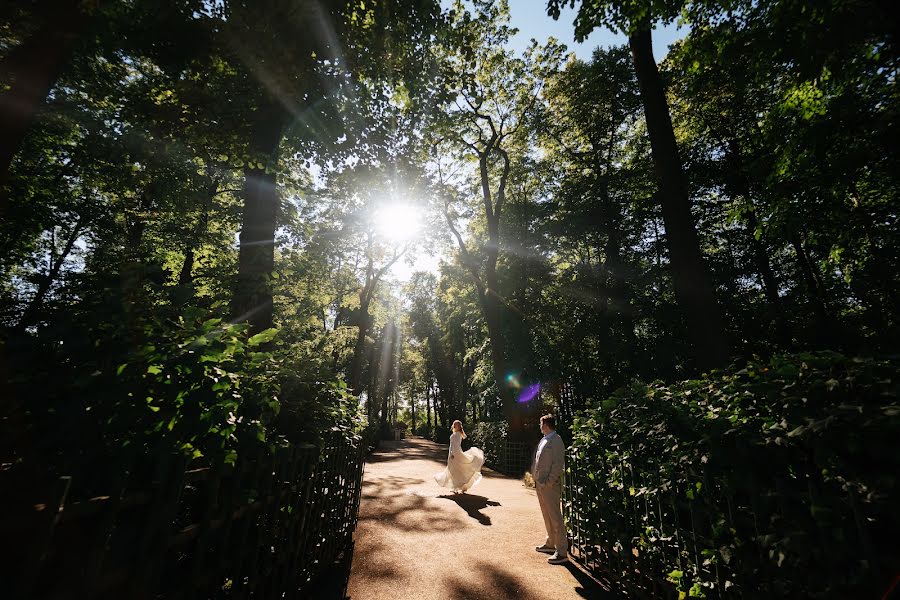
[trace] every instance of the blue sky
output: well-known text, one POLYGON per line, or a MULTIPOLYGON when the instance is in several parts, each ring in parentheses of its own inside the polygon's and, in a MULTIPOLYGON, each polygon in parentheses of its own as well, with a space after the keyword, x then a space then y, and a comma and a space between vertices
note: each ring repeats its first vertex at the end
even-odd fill
MULTIPOLYGON (((532 37, 542 42, 551 36, 562 42, 581 59, 589 59, 593 49, 599 46, 621 45, 627 43, 626 37, 606 29, 595 29, 585 42, 579 44, 574 41, 574 27, 573 23, 576 13, 574 9, 565 9, 557 22, 546 14, 546 0, 509 0, 511 19, 511 25, 519 29, 519 34, 512 40, 510 47, 514 50, 523 51, 532 37)), ((678 28, 674 25, 658 28, 653 34, 654 52, 658 62, 667 54, 669 44, 687 35, 687 27, 678 28)), ((452 0, 441 0, 441 5, 446 8, 452 5, 452 0)))

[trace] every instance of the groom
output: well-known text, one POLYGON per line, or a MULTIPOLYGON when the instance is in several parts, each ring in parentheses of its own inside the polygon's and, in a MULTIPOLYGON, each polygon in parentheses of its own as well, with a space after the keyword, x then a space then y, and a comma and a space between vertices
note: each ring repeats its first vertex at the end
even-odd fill
POLYGON ((537 447, 532 471, 536 492, 548 535, 544 544, 535 548, 539 552, 552 554, 548 560, 549 564, 565 564, 568 560, 568 543, 561 510, 561 494, 562 490, 561 477, 564 471, 565 449, 562 439, 555 431, 555 420, 550 414, 540 418, 540 429, 544 436, 537 447))

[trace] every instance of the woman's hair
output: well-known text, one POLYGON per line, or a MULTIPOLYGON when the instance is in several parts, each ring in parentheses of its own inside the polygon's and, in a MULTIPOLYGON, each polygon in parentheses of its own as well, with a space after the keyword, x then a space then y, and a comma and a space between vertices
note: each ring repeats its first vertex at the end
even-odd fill
POLYGON ((462 424, 460 420, 455 420, 452 424, 451 428, 452 432, 456 430, 457 425, 459 426, 459 430, 463 439, 465 439, 467 436, 463 428, 462 424))

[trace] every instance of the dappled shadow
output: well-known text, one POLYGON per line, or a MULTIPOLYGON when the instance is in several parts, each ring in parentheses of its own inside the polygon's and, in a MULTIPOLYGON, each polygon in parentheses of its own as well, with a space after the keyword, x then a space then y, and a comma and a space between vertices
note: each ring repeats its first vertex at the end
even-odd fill
POLYGON ((362 498, 369 499, 382 498, 400 493, 400 490, 406 486, 410 486, 424 483, 425 479, 417 478, 394 476, 385 476, 376 478, 364 480, 362 484, 362 498))
POLYGON ((442 463, 446 461, 447 453, 447 447, 439 445, 431 441, 420 438, 410 438, 398 441, 382 441, 377 450, 367 457, 366 462, 371 464, 399 460, 428 460, 442 463))
POLYGON ((362 536, 357 544, 356 553, 353 563, 353 571, 359 576, 370 582, 380 580, 393 581, 403 577, 405 573, 393 554, 385 544, 371 536, 362 536))
POLYGON ((618 598, 624 598, 625 596, 614 592, 612 586, 597 580, 570 560, 565 566, 578 582, 580 586, 575 588, 576 593, 583 598, 590 599, 595 599, 612 600, 618 598))
MULTIPOLYGON (((546 595, 533 593, 529 588, 540 588, 541 573, 536 571, 533 578, 525 578, 482 561, 469 571, 464 578, 454 578, 447 580, 448 598, 464 600, 498 600, 503 599, 538 600, 546 595)), ((569 564, 566 566, 579 583, 574 590, 580 597, 592 600, 615 600, 622 597, 614 594, 575 565, 569 564)))
POLYGON ((541 597, 532 594, 527 588, 529 587, 523 579, 509 572, 487 563, 482 562, 466 574, 465 578, 454 578, 447 580, 445 588, 449 591, 446 597, 461 600, 496 600, 505 599, 528 600, 537 600, 541 597))
POLYGON ((479 511, 490 506, 501 506, 499 502, 488 500, 485 496, 465 494, 460 494, 449 494, 438 496, 438 498, 450 500, 456 503, 467 512, 469 516, 476 520, 483 525, 491 526, 491 518, 479 511))
POLYGON ((359 520, 362 527, 372 521, 380 526, 389 526, 400 530, 422 533, 455 531, 465 523, 459 516, 448 513, 430 500, 431 496, 427 494, 408 493, 404 488, 424 483, 424 479, 393 476, 386 476, 363 481, 362 497, 367 501, 362 505, 359 520))

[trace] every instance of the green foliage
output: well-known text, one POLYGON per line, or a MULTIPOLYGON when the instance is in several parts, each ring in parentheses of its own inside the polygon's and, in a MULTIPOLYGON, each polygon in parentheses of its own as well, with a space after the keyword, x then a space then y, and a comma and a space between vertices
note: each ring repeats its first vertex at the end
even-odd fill
POLYGON ((146 318, 115 311, 116 301, 94 305, 94 310, 106 305, 105 321, 97 321, 93 310, 75 312, 69 319, 59 318, 36 334, 25 332, 7 338, 3 350, 11 354, 14 375, 10 378, 11 422, 18 422, 20 430, 6 432, 20 467, 31 470, 39 479, 62 475, 78 475, 85 486, 115 474, 114 464, 154 454, 166 447, 207 463, 234 462, 238 452, 270 447, 276 443, 273 422, 280 409, 280 356, 273 350, 262 351, 246 331, 246 326, 229 324, 214 312, 192 307, 177 315, 146 318), (105 462, 110 463, 110 470, 96 468, 105 462))
POLYGON ((506 451, 506 445, 509 439, 509 424, 505 421, 483 421, 476 424, 474 429, 468 432, 468 440, 472 445, 482 449, 485 455, 486 462, 493 464, 500 464, 500 460, 506 451))
POLYGON ((875 594, 900 527, 896 512, 900 463, 895 447, 900 431, 900 364, 895 360, 850 358, 834 353, 806 353, 751 361, 740 370, 673 384, 635 384, 621 390, 578 415, 573 423, 568 474, 579 493, 568 499, 591 543, 620 548, 629 556, 634 548, 656 577, 671 580, 682 593, 703 592, 707 597, 737 594, 746 597, 850 597, 875 594))
MULTIPOLYGON (((144 327, 145 340, 122 359, 113 381, 104 381, 103 372, 98 373, 96 383, 113 392, 106 406, 96 407, 103 413, 109 413, 112 436, 122 436, 122 445, 138 444, 140 448, 151 447, 156 438, 165 439, 196 458, 208 454, 219 455, 224 453, 226 462, 234 462, 239 442, 251 439, 266 443, 272 420, 279 410, 276 358, 272 352, 260 351, 261 338, 274 338, 275 329, 248 338, 245 325, 224 324, 221 318, 210 318, 203 310, 193 309, 173 323, 153 323, 144 327)), ((81 391, 89 398, 97 398, 97 392, 90 388, 81 391)))
MULTIPOLYGON (((687 3, 683 0, 579 0, 548 0, 548 14, 555 19, 559 18, 561 9, 567 6, 574 7, 577 3, 578 9, 574 25, 575 38, 579 41, 586 39, 595 28, 602 26, 628 34, 643 24, 649 24, 659 21, 666 23, 672 22, 681 12, 687 3)), ((702 6, 704 2, 695 2, 702 6)))
MULTIPOLYGON (((585 488, 592 535, 612 548, 633 548, 686 596, 719 595, 712 582, 748 596, 852 594, 897 529, 886 503, 896 500, 896 363, 811 353, 753 361, 746 370, 683 383, 624 384, 661 378, 670 383, 692 371, 690 333, 677 310, 641 95, 627 47, 598 50, 587 60, 568 59, 554 39, 514 53, 507 1, 456 2, 443 14, 436 0, 375 0, 322 3, 319 19, 297 2, 183 2, 163 12, 150 2, 99 4, 13 161, 0 195, 1 395, 10 408, 0 421, 0 462, 54 475, 75 473, 86 488, 116 470, 96 468, 168 444, 199 461, 216 461, 290 442, 322 444, 332 434, 372 444, 408 402, 418 430, 446 444, 452 419, 481 420, 468 439, 499 463, 509 434, 502 415, 505 375, 565 386, 593 402, 574 426, 575 474, 585 488), (428 244, 443 256, 439 277, 420 273, 400 295, 388 286, 391 261, 414 257, 377 237, 370 216, 377 202, 400 197, 430 206, 428 244), (274 300, 272 328, 250 334, 229 311, 240 269, 253 272, 274 300), (239 234, 262 211, 270 230, 251 245, 263 260, 239 262, 239 234), (254 210, 249 183, 264 172, 279 193, 273 212, 254 210), (284 108, 267 154, 260 151, 261 121, 284 108), (368 420, 344 380, 368 397, 368 420), (641 511, 656 501, 661 526, 641 511), (451 221, 460 235, 442 243, 451 221), (684 545, 696 528, 699 547, 684 545)), ((551 0, 549 14, 577 5, 576 37, 604 25, 626 33, 683 18, 691 28, 660 65, 700 240, 738 356, 831 348, 853 355, 893 351, 900 321, 896 61, 896 40, 885 2, 821 1, 551 0)), ((44 19, 34 2, 0 11, 0 52, 6 64, 44 19)))

